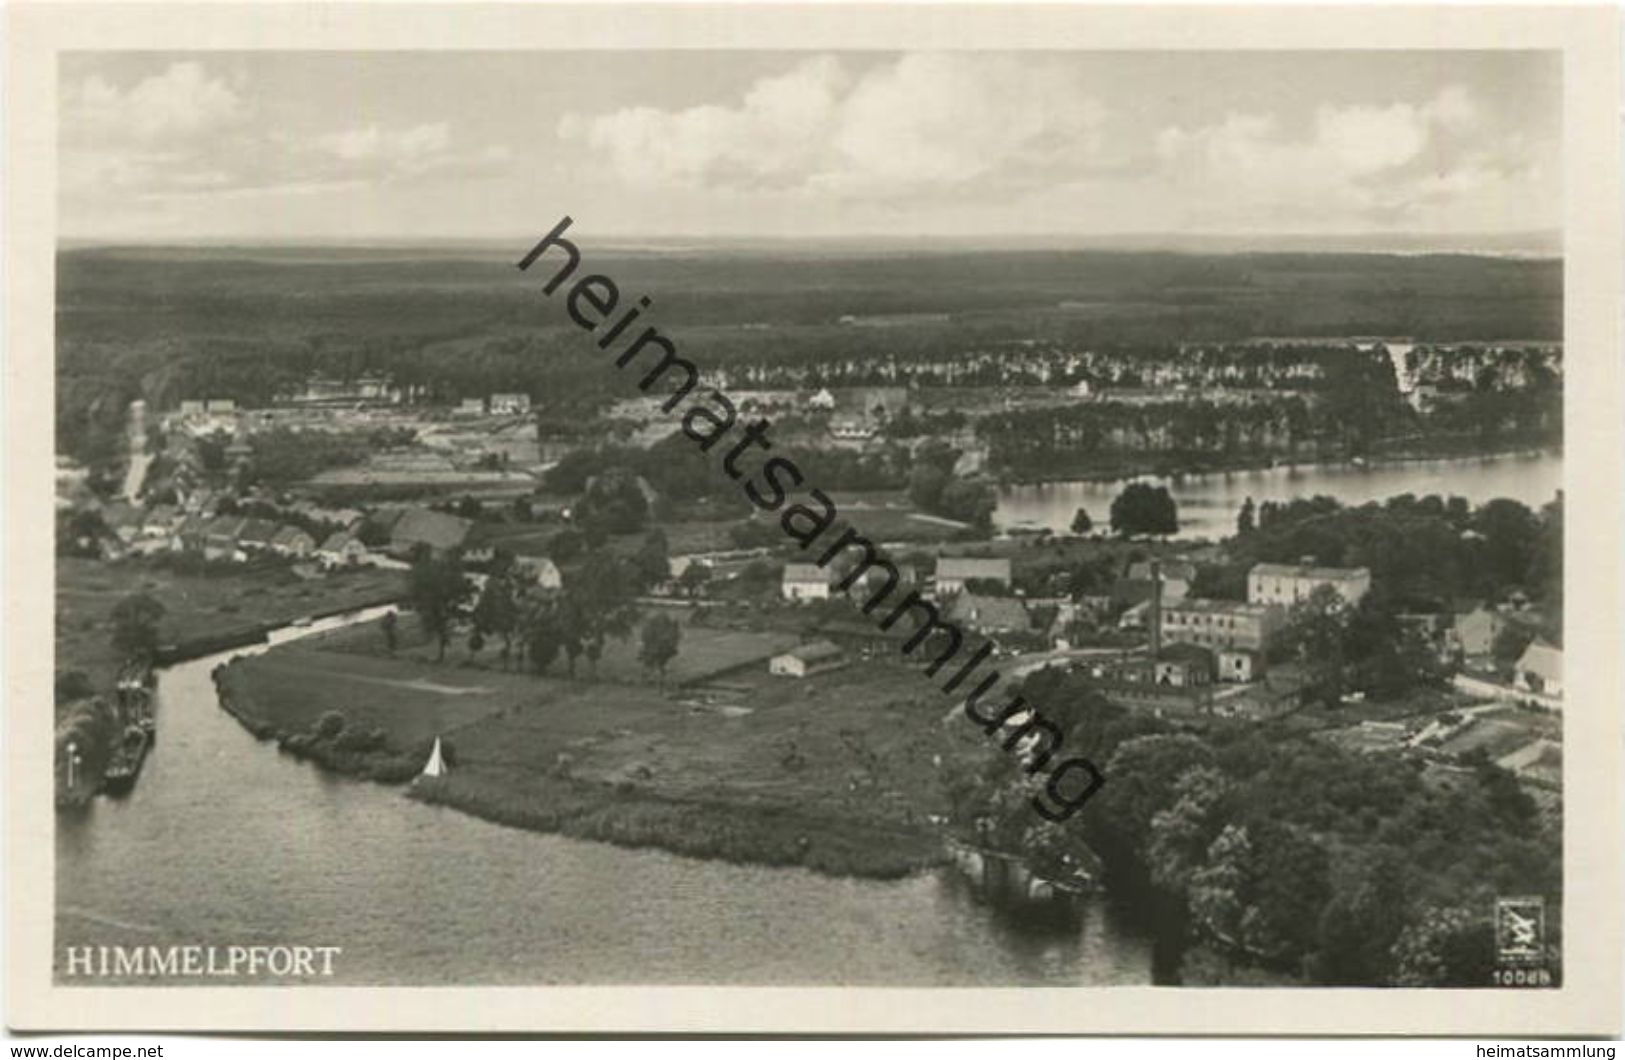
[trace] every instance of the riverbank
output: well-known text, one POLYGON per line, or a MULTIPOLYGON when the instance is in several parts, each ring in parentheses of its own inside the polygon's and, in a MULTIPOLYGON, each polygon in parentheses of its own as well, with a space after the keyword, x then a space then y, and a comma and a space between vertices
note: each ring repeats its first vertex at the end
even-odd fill
POLYGON ((801 681, 769 676, 765 660, 724 670, 726 645, 699 640, 733 633, 695 628, 695 650, 718 675, 689 681, 669 695, 606 656, 599 681, 510 673, 494 666, 438 664, 416 655, 411 630, 403 630, 397 656, 386 653, 378 630, 364 624, 233 660, 214 673, 222 707, 254 735, 331 771, 392 784, 415 778, 435 737, 441 738, 452 769, 444 779, 414 786, 413 796, 507 826, 744 864, 804 867, 831 875, 895 879, 945 860, 935 819, 946 811, 938 763, 987 754, 970 736, 942 725, 942 701, 906 666, 870 660, 801 681))
POLYGON ((94 798, 118 728, 104 717, 123 659, 112 643, 112 610, 126 596, 143 592, 162 604, 164 613, 158 627, 159 661, 165 665, 263 641, 271 631, 299 619, 338 614, 397 600, 401 592, 401 576, 395 571, 361 570, 316 578, 300 578, 282 565, 188 575, 142 561, 111 562, 60 556, 56 562, 55 664, 58 681, 75 672, 95 695, 58 702, 56 709, 56 800, 59 807, 82 806, 94 798), (71 786, 68 782, 67 745, 71 740, 79 754, 71 786))
MULTIPOLYGON (((1249 472, 1276 469, 1306 470, 1352 466, 1356 456, 1344 453, 1322 453, 1301 457, 1169 453, 1127 453, 1111 456, 1087 455, 1055 467, 1052 463, 998 469, 997 480, 1000 488, 1085 482, 1094 483, 1149 477, 1170 477, 1249 472)), ((1399 439, 1379 443, 1361 458, 1373 465, 1394 465, 1431 460, 1489 458, 1561 454, 1562 444, 1538 439, 1508 439, 1503 443, 1486 445, 1475 437, 1444 436, 1425 439, 1399 439)))
POLYGON ((654 848, 691 857, 773 867, 803 867, 829 875, 893 880, 947 861, 941 837, 924 828, 889 830, 851 827, 847 822, 800 814, 787 807, 672 801, 628 784, 610 785, 474 766, 411 784, 407 794, 424 802, 443 805, 500 825, 635 848, 654 848))

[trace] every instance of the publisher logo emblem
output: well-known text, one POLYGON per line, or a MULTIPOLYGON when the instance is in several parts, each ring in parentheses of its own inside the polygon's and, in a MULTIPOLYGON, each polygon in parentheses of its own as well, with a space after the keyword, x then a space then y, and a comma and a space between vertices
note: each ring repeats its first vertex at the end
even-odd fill
POLYGON ((1529 965, 1543 963, 1545 953, 1544 899, 1539 897, 1497 898, 1496 907, 1496 945, 1498 961, 1504 965, 1529 965))

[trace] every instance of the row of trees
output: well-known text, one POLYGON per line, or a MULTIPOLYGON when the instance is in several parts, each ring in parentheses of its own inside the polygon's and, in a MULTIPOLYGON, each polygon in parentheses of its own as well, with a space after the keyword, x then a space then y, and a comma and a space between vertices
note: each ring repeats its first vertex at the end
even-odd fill
MULTIPOLYGON (((437 556, 421 551, 407 575, 407 598, 425 634, 436 644, 440 662, 458 628, 466 624, 471 656, 495 641, 504 668, 527 668, 541 676, 563 655, 570 678, 575 679, 579 662, 584 659, 594 674, 609 640, 628 638, 637 627, 641 629, 640 660, 663 681, 668 665, 678 653, 682 629, 670 616, 656 615, 639 624, 636 597, 667 574, 666 543, 662 532, 652 531, 637 554, 626 558, 601 549, 588 552, 564 571, 562 591, 542 590, 528 569, 500 550, 478 592, 456 552, 437 556)), ((383 632, 390 652, 398 647, 399 631, 393 615, 386 617, 383 632)))
MULTIPOLYGON (((1460 601, 1500 601, 1519 591, 1541 606, 1554 623, 1560 623, 1563 561, 1563 501, 1561 493, 1537 511, 1511 499, 1495 499, 1475 507, 1461 497, 1403 495, 1351 508, 1324 496, 1279 503, 1244 504, 1238 518, 1238 535, 1229 542, 1229 558, 1222 568, 1205 572, 1197 591, 1212 586, 1221 597, 1245 595, 1245 571, 1257 562, 1295 562, 1309 554, 1326 566, 1365 566, 1373 572, 1373 593, 1396 610, 1414 612, 1446 610, 1460 601)), ((1560 624, 1550 632, 1560 636, 1560 624)))

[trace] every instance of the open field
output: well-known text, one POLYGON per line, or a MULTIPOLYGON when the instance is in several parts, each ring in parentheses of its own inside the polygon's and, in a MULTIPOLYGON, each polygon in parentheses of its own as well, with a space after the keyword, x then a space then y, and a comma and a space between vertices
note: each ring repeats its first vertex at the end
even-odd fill
POLYGON ((939 848, 927 816, 943 812, 938 762, 995 752, 978 744, 974 730, 947 717, 951 704, 910 668, 892 659, 862 661, 804 680, 770 677, 762 653, 792 636, 688 627, 684 637, 692 674, 733 671, 692 690, 662 694, 641 670, 628 669, 629 645, 605 657, 602 680, 571 680, 424 661, 420 645, 383 658, 377 630, 354 627, 235 661, 220 674, 234 714, 263 735, 306 733, 326 711, 342 711, 350 728, 383 730, 387 754, 420 753, 430 737, 444 736, 455 764, 451 775, 414 792, 503 823, 700 855, 772 864, 803 864, 837 873, 894 876, 935 860, 939 848), (748 658, 761 665, 737 670, 737 660, 748 658))
POLYGON ((329 612, 378 602, 400 591, 401 579, 399 572, 364 569, 306 581, 286 571, 260 571, 191 577, 133 562, 106 564, 95 560, 63 557, 56 560, 56 671, 81 670, 100 688, 112 682, 121 661, 111 647, 110 615, 115 605, 128 594, 146 591, 164 605, 165 615, 160 628, 160 643, 173 643, 205 635, 214 636, 267 624, 278 625, 319 612, 329 612))
POLYGON ((241 658, 225 667, 232 687, 252 690, 242 707, 254 717, 271 722, 278 732, 293 733, 309 729, 324 712, 337 709, 356 727, 384 729, 391 749, 405 751, 428 739, 537 697, 543 683, 530 678, 422 663, 407 659, 392 660, 318 650, 294 643, 257 656, 241 658))
MULTIPOLYGON (((800 638, 792 632, 719 629, 690 624, 686 610, 679 608, 661 608, 658 612, 678 619, 683 628, 679 651, 668 667, 667 678, 671 686, 695 682, 754 662, 765 668, 768 657, 796 644, 800 638)), ((639 640, 636 631, 624 640, 608 640, 595 677, 598 681, 628 684, 654 684, 654 678, 638 660, 639 640)), ((330 651, 384 657, 389 655, 378 622, 368 622, 321 634, 304 642, 330 651)), ((438 650, 422 633, 416 620, 408 612, 398 626, 398 643, 393 658, 406 662, 433 664, 438 650)), ((467 650, 467 635, 456 635, 447 650, 444 667, 461 666, 501 673, 501 663, 496 644, 489 644, 476 657, 467 650)), ((550 668, 551 674, 563 674, 566 668, 562 655, 550 668)), ((589 676, 590 665, 584 661, 578 664, 583 676, 589 676)))

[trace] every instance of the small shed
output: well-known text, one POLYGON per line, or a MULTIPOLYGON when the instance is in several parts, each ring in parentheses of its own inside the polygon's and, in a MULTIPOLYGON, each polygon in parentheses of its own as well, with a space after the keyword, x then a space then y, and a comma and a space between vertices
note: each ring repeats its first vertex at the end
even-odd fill
POLYGON ((772 675, 803 678, 841 666, 845 661, 845 652, 838 646, 825 638, 795 647, 770 659, 769 670, 772 675))

